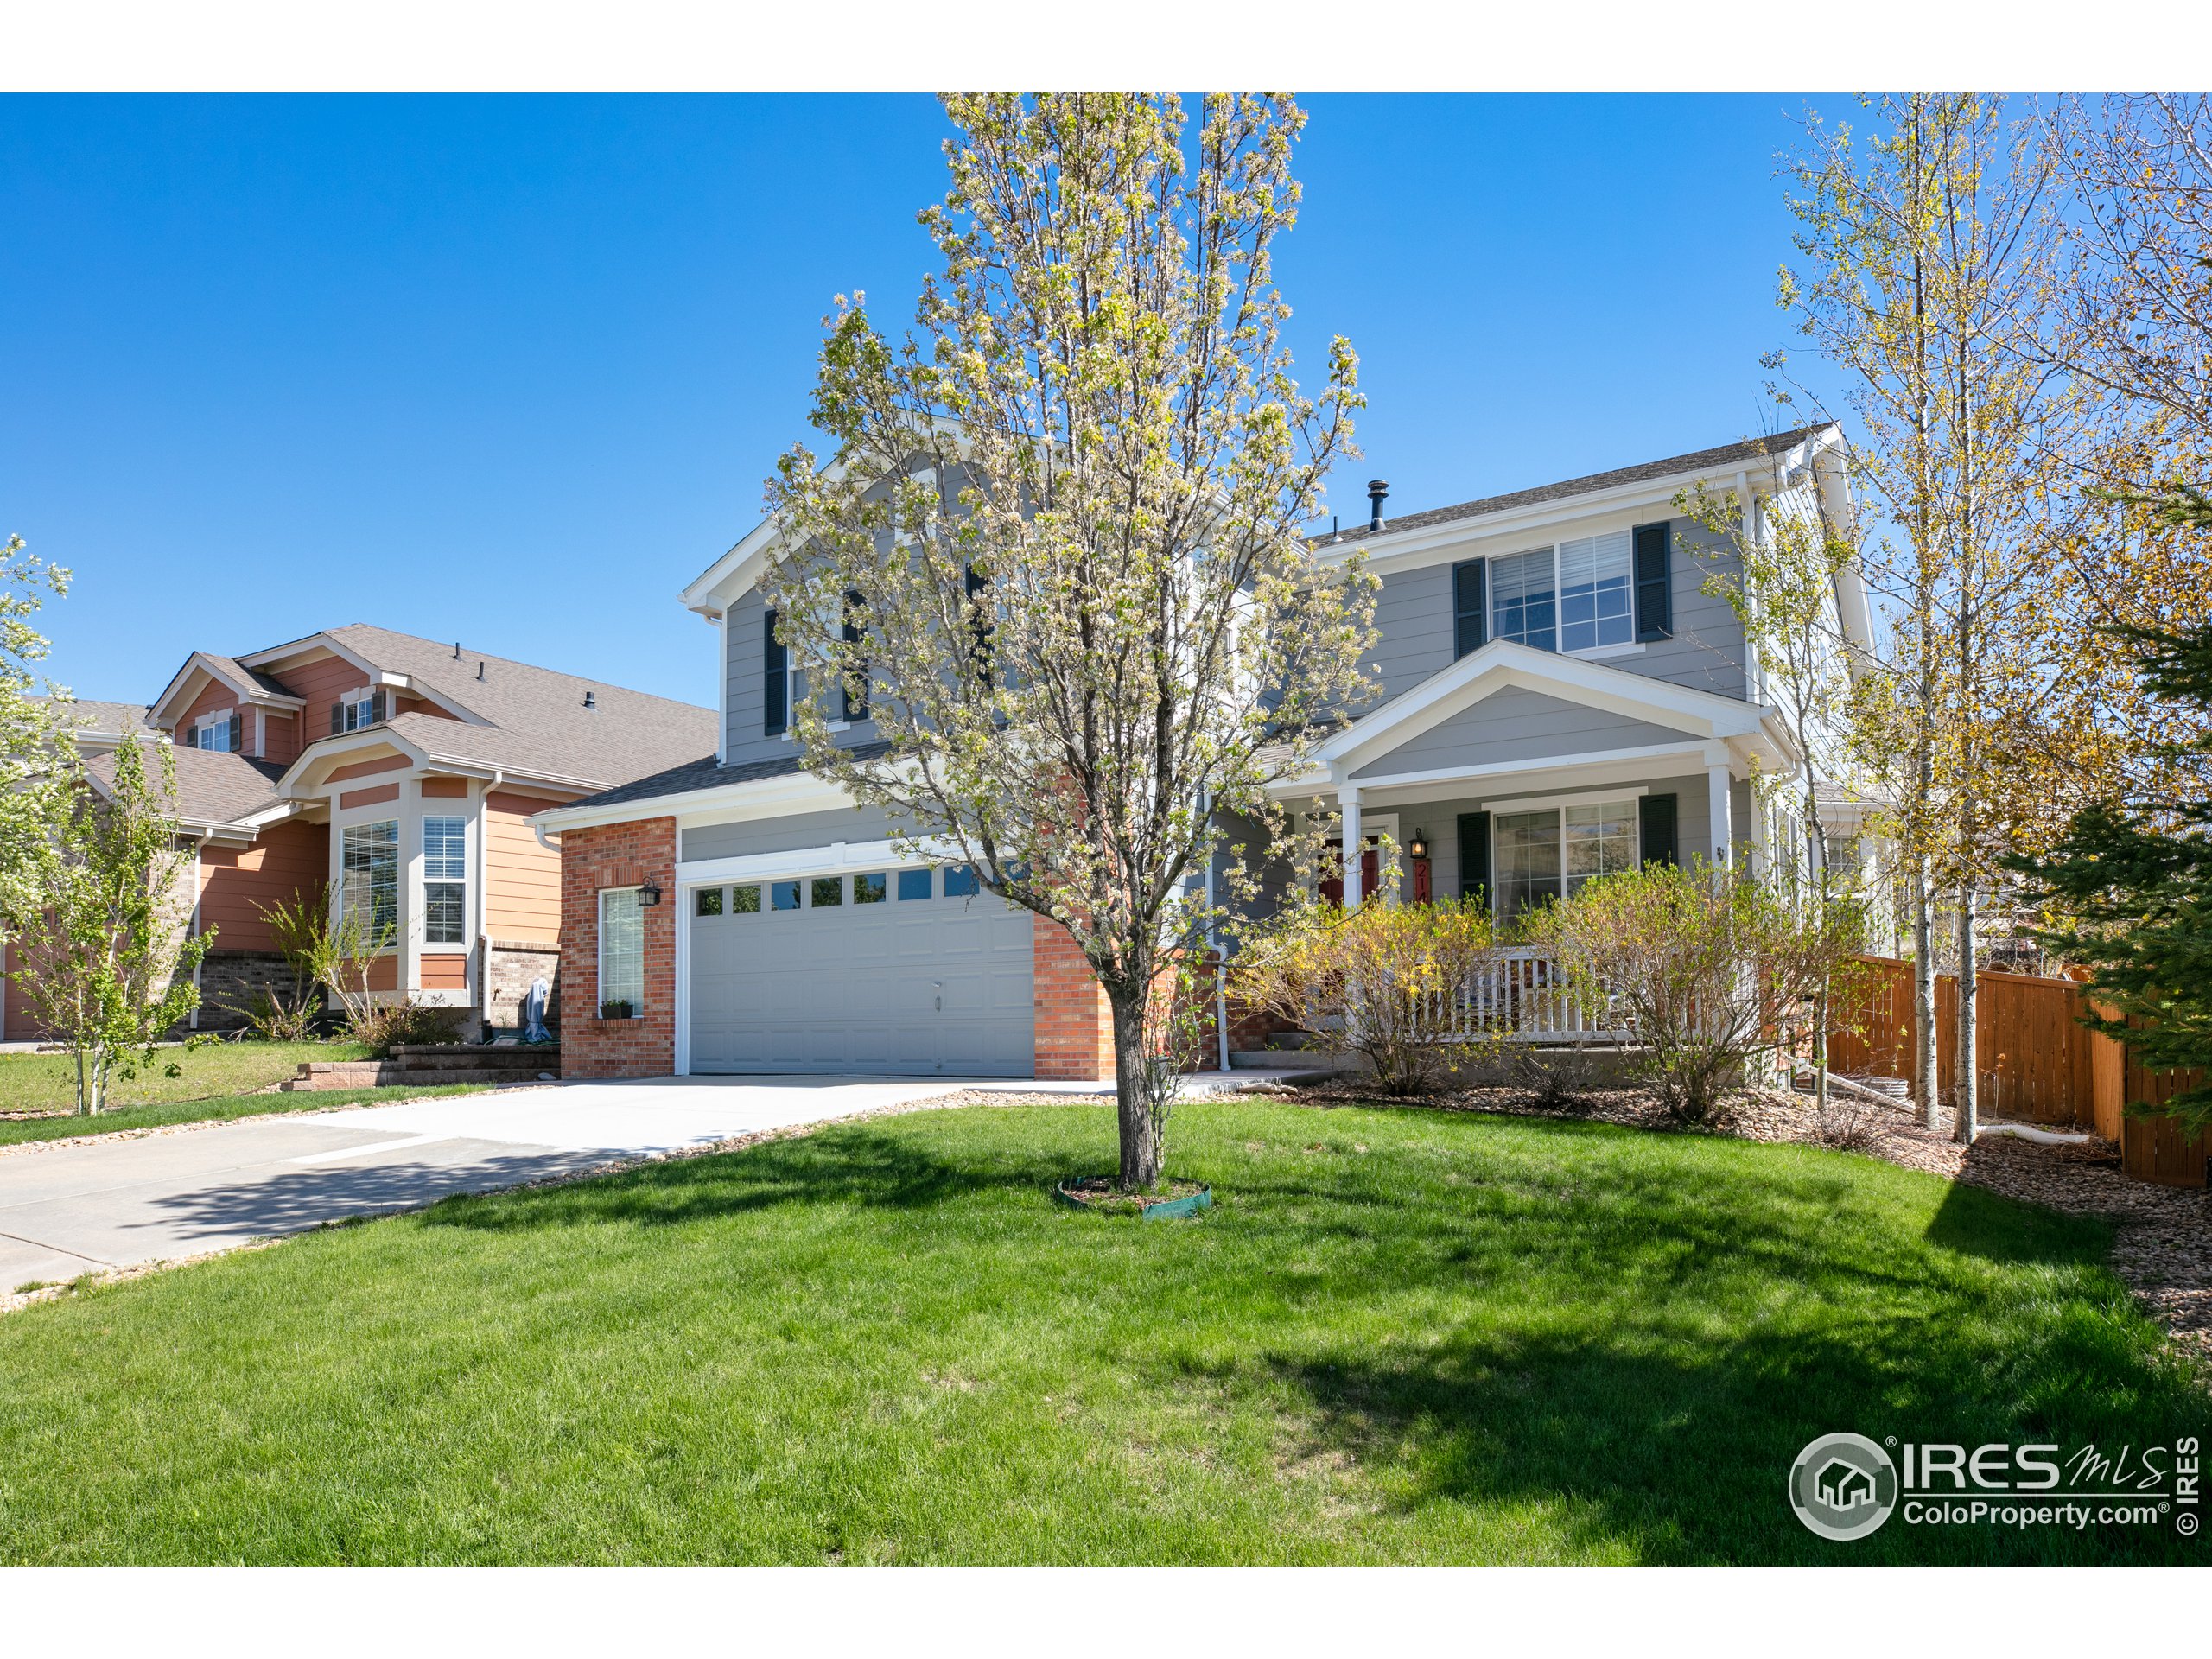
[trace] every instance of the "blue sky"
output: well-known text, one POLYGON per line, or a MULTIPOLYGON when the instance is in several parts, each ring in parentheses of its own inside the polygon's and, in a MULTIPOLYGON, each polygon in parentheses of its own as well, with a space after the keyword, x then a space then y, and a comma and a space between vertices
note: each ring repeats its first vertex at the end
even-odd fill
MULTIPOLYGON (((10 99, 0 116, 0 528, 77 572, 73 594, 47 613, 54 677, 86 697, 150 698, 193 647, 240 652, 346 621, 369 621, 702 703, 713 701, 710 633, 673 595, 759 518, 761 480, 804 425, 819 321, 836 292, 865 289, 879 318, 906 317, 931 253, 912 216, 942 192, 941 114, 920 98, 10 99)), ((1350 518, 1378 474, 1402 512, 1731 440, 1762 426, 1759 354, 1787 340, 1772 291, 1790 228, 1774 168, 1800 101, 1780 97, 1315 97, 1298 165, 1306 203, 1277 262, 1301 362, 1317 371, 1328 334, 1346 334, 1363 359, 1365 460, 1337 475, 1333 503, 1350 518)))

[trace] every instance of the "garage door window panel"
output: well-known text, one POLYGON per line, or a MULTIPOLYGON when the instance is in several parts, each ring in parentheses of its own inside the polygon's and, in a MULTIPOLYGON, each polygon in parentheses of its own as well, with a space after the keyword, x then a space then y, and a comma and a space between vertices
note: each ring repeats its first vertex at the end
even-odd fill
POLYGON ((729 888, 730 901, 729 906, 730 913, 734 915, 758 914, 761 908, 761 887, 756 884, 741 884, 729 888))
POLYGON ((933 897, 934 872, 928 868, 900 870, 898 874, 897 896, 900 901, 926 900, 933 897))
POLYGON ((853 901, 857 906, 885 903, 888 897, 887 874, 881 873, 855 874, 853 879, 853 901))
POLYGON ((820 909, 842 906, 844 896, 844 883, 842 876, 817 876, 810 880, 810 908, 820 909))
POLYGON ((771 899, 772 909, 779 912, 798 910, 801 906, 801 882, 794 880, 776 881, 770 884, 771 899))
POLYGON ((698 889, 696 896, 695 913, 701 918, 719 917, 724 913, 725 904, 723 889, 717 887, 698 889))

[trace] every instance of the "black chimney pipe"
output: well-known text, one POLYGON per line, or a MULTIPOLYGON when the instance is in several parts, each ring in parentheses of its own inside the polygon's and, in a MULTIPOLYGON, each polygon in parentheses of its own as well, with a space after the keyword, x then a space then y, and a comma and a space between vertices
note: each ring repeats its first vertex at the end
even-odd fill
POLYGON ((1389 487, 1386 480, 1377 479, 1370 480, 1368 490, 1371 511, 1370 531, 1379 531, 1385 527, 1383 506, 1389 487))

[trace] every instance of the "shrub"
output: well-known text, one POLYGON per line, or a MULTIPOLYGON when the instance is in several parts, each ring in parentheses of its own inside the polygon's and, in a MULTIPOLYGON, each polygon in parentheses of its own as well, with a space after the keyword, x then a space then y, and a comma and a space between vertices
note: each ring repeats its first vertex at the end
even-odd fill
POLYGON ((368 1005, 359 1018, 350 1021, 350 1033, 355 1040, 368 1046, 380 1058, 397 1046, 451 1043, 456 1039, 456 1013, 452 1009, 404 1001, 368 1005))
POLYGON ((1348 912, 1333 906, 1300 907, 1250 941, 1235 965, 1239 995, 1252 1006, 1296 1023, 1341 1053, 1355 1053, 1368 1061, 1384 1094, 1414 1096, 1429 1088, 1442 1068, 1468 1060, 1478 1047, 1496 1039, 1471 1032, 1460 994, 1471 976, 1493 961, 1497 947, 1488 908, 1471 902, 1441 905, 1395 904, 1377 900, 1348 912))
POLYGON ((1531 938, 1555 952, 1577 993, 1594 1003, 1608 998, 1643 1052, 1637 1063, 1656 1084, 1669 1111, 1685 1123, 1713 1122, 1727 1090, 1741 1085, 1756 1063, 1789 1048, 1796 1031, 1814 1020, 1824 993, 1840 998, 1864 931, 1857 911, 1834 905, 1820 915, 1791 907, 1778 887, 1748 874, 1699 864, 1686 868, 1656 866, 1596 880, 1530 919, 1531 938))

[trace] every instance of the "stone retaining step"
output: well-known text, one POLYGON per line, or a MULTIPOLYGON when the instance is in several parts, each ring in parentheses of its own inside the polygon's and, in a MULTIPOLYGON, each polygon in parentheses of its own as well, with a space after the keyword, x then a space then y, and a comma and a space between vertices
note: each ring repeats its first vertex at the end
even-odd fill
POLYGON ((287 1092, 416 1084, 429 1086, 459 1083, 505 1084, 536 1081, 561 1073, 558 1045, 517 1046, 402 1045, 381 1059, 301 1063, 296 1076, 282 1085, 287 1092))

